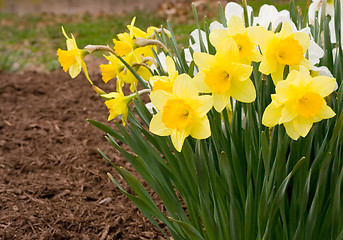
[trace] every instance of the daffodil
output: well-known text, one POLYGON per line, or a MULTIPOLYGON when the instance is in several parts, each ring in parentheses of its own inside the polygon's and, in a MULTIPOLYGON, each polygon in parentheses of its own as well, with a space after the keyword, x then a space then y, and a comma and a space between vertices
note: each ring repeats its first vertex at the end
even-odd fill
MULTIPOLYGON (((148 67, 143 64, 141 64, 140 55, 138 58, 135 54, 131 54, 126 57, 124 57, 124 60, 133 68, 135 72, 145 80, 147 81, 152 75, 148 67)), ((131 92, 135 92, 138 82, 137 78, 133 75, 131 71, 125 68, 123 72, 122 70, 118 75, 118 76, 121 80, 123 83, 130 84, 130 88, 131 92)))
POLYGON ((312 65, 304 56, 304 55, 308 48, 310 43, 310 38, 307 34, 300 32, 293 32, 289 24, 285 22, 282 27, 281 31, 275 34, 270 31, 266 31, 262 40, 260 44, 261 51, 263 56, 259 69, 260 72, 267 75, 270 73, 275 85, 281 80, 283 80, 284 69, 287 64, 290 71, 295 69, 299 69, 299 65, 305 66, 307 69, 311 69, 312 65))
POLYGON ((289 11, 286 10, 278 11, 275 6, 266 4, 265 4, 260 8, 258 16, 254 18, 254 25, 257 25, 262 26, 266 29, 271 28, 270 30, 274 31, 278 26, 281 22, 282 23, 288 22, 290 25, 293 31, 296 31, 296 27, 292 20, 291 20, 289 11))
POLYGON ((173 144, 177 151, 181 151, 185 138, 190 135, 194 138, 199 139, 203 139, 208 138, 211 134, 209 121, 206 115, 213 105, 211 96, 205 95, 200 96, 192 78, 185 74, 180 74, 175 80, 172 93, 170 93, 160 90, 155 91, 151 93, 150 97, 153 105, 158 109, 158 113, 154 115, 150 123, 149 130, 153 133, 160 136, 170 136, 173 144))
POLYGON ((327 96, 332 93, 336 85, 336 79, 325 76, 311 77, 309 72, 305 67, 301 66, 299 71, 293 70, 284 81, 279 81, 276 86, 276 93, 272 95, 272 102, 266 108, 262 118, 262 124, 268 127, 272 127, 278 124, 283 124, 287 133, 292 139, 297 140, 300 136, 305 137, 312 127, 313 123, 321 121, 323 119, 328 119, 335 116, 335 112, 329 107, 324 99, 327 96))
POLYGON ((217 50, 216 56, 205 53, 194 53, 194 61, 201 71, 195 76, 195 80, 201 92, 208 93, 212 93, 214 101, 214 108, 220 113, 228 103, 231 96, 238 101, 249 103, 254 101, 256 97, 256 93, 255 88, 252 82, 249 78, 252 72, 252 66, 240 63, 239 50, 234 40, 232 39, 228 39, 227 44, 223 44, 217 50))
POLYGON ((132 94, 128 96, 125 96, 122 91, 121 87, 120 86, 117 88, 119 92, 113 92, 106 94, 101 95, 101 96, 110 100, 105 101, 105 103, 109 111, 108 121, 112 120, 113 119, 119 115, 123 115, 122 116, 123 125, 125 126, 127 120, 128 112, 128 105, 137 94, 132 94))
POLYGON ((81 69, 83 69, 86 76, 90 83, 93 84, 89 77, 86 65, 84 61, 83 62, 83 57, 87 55, 88 51, 84 50, 80 50, 77 45, 74 37, 72 33, 71 36, 73 38, 69 38, 65 31, 63 27, 62 28, 63 35, 67 38, 66 39, 67 50, 63 50, 59 49, 57 51, 58 59, 64 71, 67 72, 69 69, 69 73, 72 78, 75 78, 81 71, 81 69))
POLYGON ((170 56, 167 56, 166 59, 166 64, 168 75, 169 76, 154 76, 149 79, 151 80, 149 80, 153 88, 152 90, 154 91, 159 90, 163 90, 167 92, 172 92, 174 82, 178 75, 178 71, 176 70, 174 61, 173 60, 170 56))
POLYGON ((116 77, 120 72, 124 70, 124 64, 113 54, 111 52, 109 56, 103 56, 110 62, 107 64, 101 64, 100 67, 103 81, 106 83, 110 80, 116 77))
MULTIPOLYGON (((146 57, 148 56, 153 57, 153 53, 151 50, 151 46, 147 46, 141 47, 136 44, 136 39, 138 38, 145 39, 149 39, 154 36, 154 32, 157 28, 153 27, 149 27, 146 32, 145 32, 138 28, 134 26, 136 18, 137 17, 134 17, 131 22, 132 23, 126 27, 129 29, 130 33, 121 33, 117 35, 117 36, 119 40, 113 39, 114 47, 115 52, 119 55, 122 56, 127 56, 130 54, 136 54, 136 56, 141 56, 141 55, 146 57)), ((152 47, 156 48, 155 46, 152 47)))
MULTIPOLYGON (((336 33, 335 24, 335 20, 336 16, 335 15, 335 11, 334 0, 327 0, 326 2, 325 11, 325 15, 330 15, 331 17, 331 21, 329 22, 329 26, 331 41, 332 43, 336 43, 336 35, 339 33, 336 33)), ((322 6, 324 2, 323 0, 313 0, 311 4, 309 6, 308 13, 309 23, 314 26, 315 22, 316 12, 318 12, 318 20, 320 23, 322 12, 323 6, 322 6)), ((343 0, 336 0, 340 2, 341 9, 340 14, 341 18, 343 15, 343 0)), ((343 22, 341 19, 340 24, 340 29, 343 29, 343 22)), ((340 40, 343 44, 343 39, 341 35, 341 40, 340 40)))
POLYGON ((228 44, 227 42, 231 38, 234 40, 239 50, 240 60, 242 63, 249 64, 253 61, 257 62, 261 61, 262 55, 257 51, 257 46, 259 43, 259 39, 264 36, 263 32, 266 30, 262 27, 254 26, 245 28, 243 20, 237 16, 233 15, 228 23, 228 30, 218 29, 212 31, 209 36, 211 44, 216 48, 218 48, 223 44, 228 44))

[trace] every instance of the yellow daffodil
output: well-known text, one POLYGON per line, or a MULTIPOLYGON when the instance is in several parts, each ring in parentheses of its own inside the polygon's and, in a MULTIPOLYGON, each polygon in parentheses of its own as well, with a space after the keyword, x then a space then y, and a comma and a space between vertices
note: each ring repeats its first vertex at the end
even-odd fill
POLYGON ((101 95, 101 96, 110 100, 105 101, 105 103, 109 111, 108 121, 112 120, 113 119, 119 115, 123 115, 122 116, 123 125, 125 126, 127 120, 128 112, 128 105, 137 94, 132 94, 128 96, 125 96, 122 91, 121 87, 118 87, 118 92, 113 92, 106 94, 101 95))
POLYGON ((282 27, 281 31, 275 34, 270 31, 266 31, 261 41, 260 47, 263 57, 259 69, 260 72, 267 75, 270 74, 272 78, 275 85, 281 80, 283 80, 283 75, 285 66, 288 65, 290 71, 295 70, 299 70, 299 66, 304 66, 308 69, 311 69, 312 65, 309 60, 304 57, 304 55, 308 48, 310 43, 310 37, 306 33, 298 32, 293 32, 288 22, 285 22, 282 27))
POLYGON ((206 93, 213 93, 214 108, 220 113, 228 103, 231 96, 238 101, 249 103, 254 101, 256 97, 256 93, 255 88, 252 82, 249 78, 252 72, 252 66, 240 63, 239 50, 234 40, 230 38, 227 40, 227 44, 220 45, 215 56, 204 53, 200 53, 198 52, 194 53, 194 61, 201 71, 194 77, 200 91, 206 93))
POLYGON ((257 47, 260 38, 263 37, 264 28, 260 26, 254 26, 245 28, 243 20, 239 16, 233 15, 228 23, 228 30, 221 29, 217 29, 213 30, 210 34, 210 41, 213 46, 218 49, 221 44, 228 44, 227 41, 231 38, 233 38, 239 50, 240 59, 242 63, 248 64, 250 65, 252 61, 258 62, 262 60, 262 55, 258 52, 257 47))
POLYGON ((180 74, 175 80, 172 93, 169 93, 165 91, 159 90, 152 92, 150 96, 152 103, 159 111, 151 120, 149 129, 153 133, 160 136, 170 136, 173 144, 177 151, 181 151, 185 138, 190 135, 194 138, 199 139, 203 139, 208 138, 211 134, 209 121, 206 114, 212 107, 212 97, 208 95, 204 95, 200 96, 192 78, 185 74, 180 74))
POLYGON ((109 56, 103 56, 110 62, 107 64, 101 64, 100 67, 103 81, 106 83, 110 80, 116 77, 120 72, 124 70, 124 64, 113 54, 111 52, 109 56))
POLYGON ((86 76, 90 83, 93 84, 89 77, 86 65, 84 61, 83 62, 83 57, 87 55, 88 51, 84 50, 80 50, 77 45, 74 37, 71 33, 72 38, 69 38, 65 31, 63 27, 62 28, 63 35, 67 38, 66 39, 67 50, 63 50, 59 49, 57 51, 58 59, 64 71, 67 72, 69 69, 69 73, 72 78, 75 78, 81 71, 81 69, 83 69, 86 76))
MULTIPOLYGON (((141 66, 141 62, 140 57, 136 57, 136 55, 132 54, 128 55, 130 56, 124 57, 124 59, 135 71, 135 72, 145 80, 148 80, 152 75, 150 71, 146 66, 142 65, 141 66)), ((131 92, 135 92, 137 85, 138 81, 137 78, 133 75, 131 71, 125 68, 123 72, 122 70, 118 75, 118 76, 124 84, 125 83, 130 84, 130 88, 131 92)))
POLYGON ((152 90, 154 91, 159 90, 164 90, 164 91, 172 93, 173 85, 175 80, 178 75, 178 71, 176 70, 174 61, 173 60, 170 56, 167 56, 166 59, 166 64, 167 68, 168 76, 155 76, 150 78, 150 82, 153 88, 152 90))
POLYGON ((334 111, 329 107, 324 99, 327 96, 332 93, 336 85, 336 79, 325 76, 311 77, 309 72, 305 67, 301 66, 300 71, 294 70, 289 74, 286 80, 277 82, 276 93, 272 95, 272 102, 266 108, 262 118, 262 123, 268 127, 272 127, 278 124, 283 124, 287 133, 292 139, 297 140, 300 136, 305 137, 308 133, 314 123, 335 116, 334 111))
MULTIPOLYGON (((130 33, 122 33, 117 35, 117 36, 119 40, 113 39, 113 43, 115 44, 114 49, 117 54, 121 56, 127 56, 131 54, 133 54, 137 56, 153 57, 154 56, 150 46, 139 47, 135 42, 137 38, 148 39, 152 37, 154 32, 157 28, 153 27, 149 27, 147 31, 148 32, 145 32, 138 28, 134 26, 136 18, 137 17, 134 17, 131 22, 132 23, 126 27, 129 29, 130 33)), ((153 46, 155 49, 156 50, 156 46, 153 46)))

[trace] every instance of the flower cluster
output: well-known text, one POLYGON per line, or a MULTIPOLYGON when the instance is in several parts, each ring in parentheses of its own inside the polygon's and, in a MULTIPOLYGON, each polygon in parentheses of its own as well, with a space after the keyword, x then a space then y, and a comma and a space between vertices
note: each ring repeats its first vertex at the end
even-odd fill
MULTIPOLYGON (((177 151, 181 151, 185 140, 189 135, 196 139, 205 139, 212 135, 209 118, 209 111, 221 112, 228 108, 235 107, 237 102, 255 105, 259 104, 256 99, 271 99, 264 108, 260 120, 264 126, 270 127, 283 124, 288 135, 294 140, 307 135, 314 123, 335 116, 334 112, 327 103, 327 98, 335 89, 336 81, 326 67, 319 69, 318 63, 325 53, 314 41, 309 26, 298 30, 286 10, 279 12, 272 6, 264 5, 257 17, 253 17, 251 8, 246 8, 248 19, 244 19, 244 9, 236 3, 228 3, 225 10, 225 22, 212 22, 208 34, 197 28, 191 35, 190 48, 184 50, 184 59, 178 54, 173 55, 171 51, 166 48, 159 35, 171 36, 167 30, 150 27, 145 32, 134 26, 135 17, 127 27, 129 32, 119 33, 113 41, 114 47, 89 45, 82 49, 77 48, 75 37, 69 38, 62 27, 63 33, 67 39, 67 51, 59 49, 57 54, 64 71, 69 70, 71 77, 77 76, 82 68, 91 83, 83 57, 92 52, 102 50, 109 52, 105 57, 109 63, 100 65, 103 81, 106 83, 116 78, 116 92, 106 93, 99 91, 109 109, 109 121, 121 114, 124 125, 128 120, 129 106, 133 99, 144 93, 150 93, 151 102, 157 112, 152 117, 149 128, 152 133, 161 136, 170 136, 173 144, 177 151), (258 96, 263 92, 264 81, 271 80, 274 85, 268 96, 258 96), (131 94, 126 97, 122 89, 127 83, 130 87, 131 94), (142 92, 136 89, 140 81, 147 90, 142 92), (323 72, 325 76, 320 76, 323 72)), ((310 11, 310 21, 314 13, 310 11)), ((255 108, 260 109, 262 105, 255 108)))

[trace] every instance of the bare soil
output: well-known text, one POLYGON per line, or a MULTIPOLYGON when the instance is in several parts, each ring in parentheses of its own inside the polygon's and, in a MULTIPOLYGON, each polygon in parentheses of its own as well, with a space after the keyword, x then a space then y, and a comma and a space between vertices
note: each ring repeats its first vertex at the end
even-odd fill
MULTIPOLYGON (((107 108, 99 97, 91 88, 86 79, 82 76, 72 79, 62 71, 57 71, 49 74, 44 73, 30 72, 15 74, 0 72, 0 239, 79 239, 83 240, 94 239, 163 239, 162 235, 155 228, 138 210, 109 180, 105 173, 111 172, 124 187, 128 189, 123 180, 119 178, 112 168, 98 152, 98 148, 105 152, 118 165, 123 166, 131 171, 133 170, 126 160, 107 143, 102 132, 89 124, 85 119, 89 118, 106 123, 108 114, 107 108)), ((91 77, 98 85, 102 82, 98 73, 91 77)), ((110 85, 100 86, 105 89, 115 86, 110 85)))

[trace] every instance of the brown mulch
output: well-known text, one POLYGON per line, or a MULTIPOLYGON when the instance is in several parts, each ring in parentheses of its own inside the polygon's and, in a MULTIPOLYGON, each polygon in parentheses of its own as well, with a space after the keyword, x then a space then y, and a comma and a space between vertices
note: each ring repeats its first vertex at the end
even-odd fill
MULTIPOLYGON (((127 162, 104 138, 104 133, 89 124, 85 119, 90 118, 106 123, 108 114, 107 108, 99 97, 91 88, 83 75, 71 80, 68 74, 61 71, 57 71, 49 74, 32 72, 17 74, 0 72, 0 239, 102 239, 164 239, 162 235, 115 186, 105 174, 110 171, 124 187, 128 189, 125 183, 114 170, 98 152, 98 148, 104 151, 117 165, 122 166, 132 171, 132 167, 127 162)), ((92 78, 97 83, 101 83, 100 75, 96 75, 92 78)), ((100 85, 108 90, 114 86, 109 85, 105 86, 100 85)))

